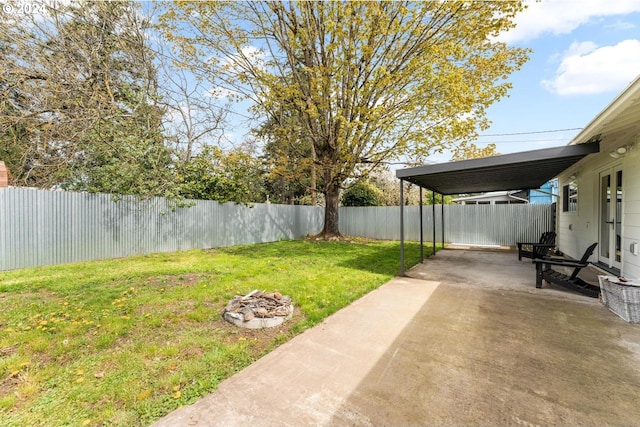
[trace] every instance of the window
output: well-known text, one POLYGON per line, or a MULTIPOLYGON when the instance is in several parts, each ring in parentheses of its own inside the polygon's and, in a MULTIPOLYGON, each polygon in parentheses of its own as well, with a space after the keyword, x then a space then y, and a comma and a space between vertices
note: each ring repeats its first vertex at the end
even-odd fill
POLYGON ((563 198, 563 212, 577 212, 578 192, 578 187, 576 181, 572 181, 567 184, 563 186, 563 190, 562 194, 563 198))

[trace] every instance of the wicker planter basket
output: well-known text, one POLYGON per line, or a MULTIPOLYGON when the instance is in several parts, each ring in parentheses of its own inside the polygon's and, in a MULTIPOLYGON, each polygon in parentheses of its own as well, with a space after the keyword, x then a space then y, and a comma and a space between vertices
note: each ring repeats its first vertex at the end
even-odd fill
POLYGON ((640 323, 640 284, 631 282, 624 284, 620 283, 615 276, 599 276, 599 282, 601 290, 602 300, 603 304, 616 314, 626 321, 632 323, 640 323))

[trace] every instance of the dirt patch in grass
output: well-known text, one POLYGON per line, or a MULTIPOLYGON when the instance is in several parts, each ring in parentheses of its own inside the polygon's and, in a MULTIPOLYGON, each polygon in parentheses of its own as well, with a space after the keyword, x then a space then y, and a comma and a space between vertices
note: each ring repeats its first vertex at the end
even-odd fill
MULTIPOLYGON (((10 394, 14 393, 17 387, 20 383, 20 378, 23 372, 19 370, 14 370, 13 372, 7 371, 6 375, 2 378, 0 378, 0 396, 7 396, 10 394)), ((15 345, 7 346, 0 348, 0 358, 4 359, 7 358, 7 359, 16 354, 19 345, 15 345)))
POLYGON ((18 347, 17 343, 14 345, 8 346, 0 348, 0 357, 6 357, 10 356, 16 352, 18 347))
POLYGON ((0 396, 7 396, 14 393, 20 383, 19 375, 17 374, 15 375, 10 375, 1 382, 0 383, 0 396))
POLYGON ((146 284, 163 288, 169 288, 179 286, 186 286, 193 285, 199 283, 202 279, 203 275, 194 273, 187 273, 189 274, 175 275, 156 276, 146 279, 146 284))

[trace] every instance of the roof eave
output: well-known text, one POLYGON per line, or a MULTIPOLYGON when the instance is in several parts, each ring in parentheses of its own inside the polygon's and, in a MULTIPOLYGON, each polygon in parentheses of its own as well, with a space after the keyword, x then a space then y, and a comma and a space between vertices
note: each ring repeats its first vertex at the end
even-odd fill
POLYGON ((572 145, 583 144, 589 142, 595 137, 602 133, 602 129, 610 122, 612 118, 619 114, 620 111, 626 108, 640 96, 640 74, 612 101, 597 115, 570 141, 568 145, 572 145))

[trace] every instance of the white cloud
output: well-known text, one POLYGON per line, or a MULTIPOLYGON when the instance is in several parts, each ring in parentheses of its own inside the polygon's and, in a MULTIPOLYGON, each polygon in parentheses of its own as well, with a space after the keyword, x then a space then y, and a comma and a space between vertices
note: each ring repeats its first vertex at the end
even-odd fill
POLYGON ((622 41, 613 46, 599 47, 591 42, 573 43, 564 55, 553 79, 541 81, 542 86, 550 92, 560 95, 571 95, 594 94, 619 91, 625 87, 640 74, 640 40, 631 39, 622 41))
POLYGON ((555 0, 551 1, 527 2, 528 8, 515 17, 516 27, 500 36, 498 40, 511 43, 536 39, 547 32, 555 35, 568 34, 578 27, 600 17, 622 15, 640 11, 640 1, 636 0, 555 0))
POLYGON ((608 30, 619 31, 625 31, 632 30, 636 28, 635 24, 631 22, 621 20, 617 20, 617 21, 611 24, 605 26, 604 28, 608 30))
POLYGON ((222 67, 228 67, 238 69, 243 69, 250 65, 250 66, 263 68, 266 55, 263 50, 251 45, 248 45, 241 48, 241 53, 227 56, 221 62, 222 67))
POLYGON ((266 55, 263 50, 258 48, 254 46, 248 45, 249 46, 244 46, 241 50, 244 55, 249 58, 256 58, 261 60, 265 58, 267 56, 266 55))

